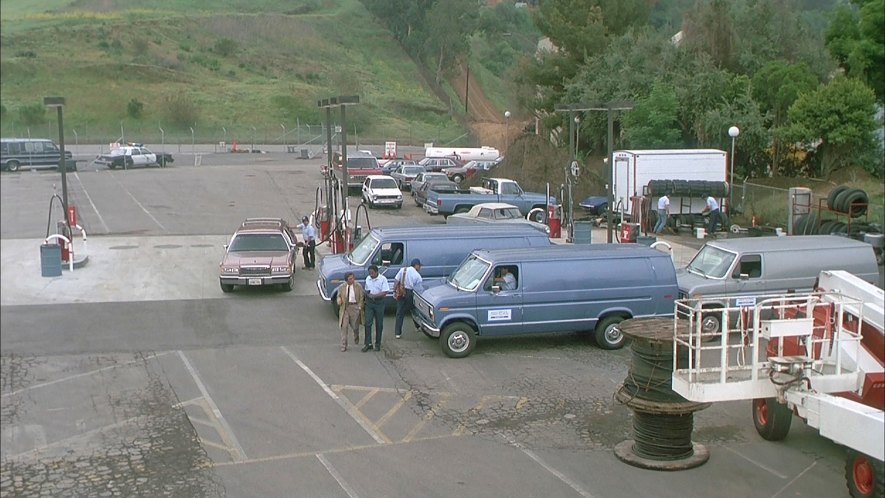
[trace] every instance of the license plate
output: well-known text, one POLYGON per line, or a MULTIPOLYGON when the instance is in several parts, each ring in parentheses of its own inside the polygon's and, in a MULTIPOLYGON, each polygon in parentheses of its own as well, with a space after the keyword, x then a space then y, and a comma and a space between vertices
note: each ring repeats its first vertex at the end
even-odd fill
POLYGON ((249 278, 248 281, 248 285, 262 285, 262 279, 260 278, 249 278))

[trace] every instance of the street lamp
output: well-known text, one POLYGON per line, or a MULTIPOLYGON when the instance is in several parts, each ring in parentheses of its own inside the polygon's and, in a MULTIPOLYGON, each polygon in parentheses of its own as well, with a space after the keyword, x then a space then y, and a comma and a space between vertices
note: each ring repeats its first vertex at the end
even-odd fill
POLYGON ((577 158, 579 147, 579 133, 580 117, 575 115, 574 120, 576 129, 575 130, 575 144, 574 157, 577 158))
POLYGON ((509 147, 509 119, 511 115, 511 111, 505 111, 504 115, 505 119, 505 142, 504 146, 505 152, 509 147))
POLYGON ((731 217, 732 211, 734 180, 734 164, 735 144, 735 140, 740 133, 740 129, 736 126, 731 126, 728 130, 728 134, 731 138, 730 172, 729 195, 729 203, 727 212, 731 217))
POLYGON ((62 197, 64 213, 64 217, 66 224, 68 221, 68 206, 67 183, 66 179, 67 161, 65 153, 65 147, 63 121, 63 108, 65 104, 65 97, 44 97, 44 106, 49 107, 54 107, 57 109, 58 127, 59 139, 60 159, 59 168, 61 172, 62 186, 62 197))

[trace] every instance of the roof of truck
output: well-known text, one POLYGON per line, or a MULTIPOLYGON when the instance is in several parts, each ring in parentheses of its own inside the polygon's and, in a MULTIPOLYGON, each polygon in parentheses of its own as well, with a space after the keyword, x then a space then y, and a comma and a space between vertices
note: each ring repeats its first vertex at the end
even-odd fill
POLYGON ((755 252, 794 251, 798 249, 807 249, 811 248, 824 249, 832 249, 850 247, 869 246, 872 250, 872 246, 866 243, 845 237, 830 235, 806 235, 808 236, 755 237, 728 239, 721 239, 707 242, 707 245, 718 247, 725 250, 755 252))
POLYGON ((637 150, 630 149, 626 150, 616 150, 613 154, 623 153, 636 154, 645 154, 666 155, 671 154, 676 155, 699 154, 726 154, 726 151, 715 149, 664 149, 642 150, 637 150))
POLYGON ((441 239, 459 237, 466 235, 474 237, 488 237, 520 235, 540 236, 547 237, 547 235, 542 233, 534 227, 527 225, 506 224, 506 226, 502 226, 482 224, 483 225, 420 225, 373 228, 373 232, 383 233, 386 237, 399 238, 437 238, 441 239))
POLYGON ((631 258, 663 257, 669 259, 670 255, 640 244, 580 244, 578 245, 554 245, 541 247, 506 249, 480 250, 473 251, 484 259, 489 259, 495 261, 503 261, 507 260, 524 262, 537 261, 586 259, 631 258))

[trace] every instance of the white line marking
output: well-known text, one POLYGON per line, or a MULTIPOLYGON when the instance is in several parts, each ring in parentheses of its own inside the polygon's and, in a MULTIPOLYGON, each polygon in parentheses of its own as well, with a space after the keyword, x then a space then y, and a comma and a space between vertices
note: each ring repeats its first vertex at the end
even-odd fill
MULTIPOLYGON (((233 454, 234 460, 245 460, 247 457, 244 450, 238 441, 230 426, 224 418, 217 406, 210 396, 205 386, 201 380, 197 372, 182 351, 176 351, 194 380, 203 397, 206 401, 213 414, 229 437, 232 448, 237 454, 233 454)), ((221 434, 223 440, 225 435, 221 434)))
POLYGON ((536 454, 530 450, 525 448, 518 442, 505 437, 509 443, 517 448, 549 472, 555 476, 583 497, 588 498, 594 498, 592 494, 583 489, 580 485, 571 480, 571 479, 548 464, 536 454))
POLYGON ((148 416, 139 416, 129 418, 119 422, 87 431, 49 444, 38 446, 31 450, 6 457, 13 460, 21 459, 30 456, 38 456, 41 452, 54 447, 61 447, 69 449, 74 441, 85 439, 93 435, 102 433, 106 431, 121 427, 139 420, 146 420, 148 416))
POLYGON ((764 470, 779 478, 783 479, 787 479, 789 476, 783 474, 752 459, 731 448, 727 446, 723 446, 723 448, 735 454, 751 463, 764 470))
POLYGON ((316 457, 332 476, 339 484, 341 488, 345 491, 350 498, 357 498, 360 496, 351 488, 340 474, 323 455, 318 453, 316 457))
POLYGON ((115 180, 131 199, 152 219, 164 232, 168 233, 168 230, 151 214, 121 182, 114 176, 115 180))
POLYGON ((390 441, 371 427, 369 422, 357 412, 354 409, 351 404, 340 398, 329 386, 295 355, 284 346, 280 346, 280 349, 287 355, 303 370, 334 400, 379 444, 389 443, 390 441))
POLYGON ((78 175, 78 173, 74 173, 74 175, 77 179, 80 184, 83 191, 94 212, 95 212, 103 228, 105 233, 109 233, 110 231, 104 220, 93 201, 88 193, 85 186, 82 182, 78 175))
POLYGON ((816 465, 816 461, 813 461, 808 467, 798 474, 798 475, 771 497, 775 498, 778 496, 796 481, 800 478, 812 468, 816 465))
POLYGON ((107 370, 129 365, 169 354, 171 352, 162 352, 138 359, 130 361, 125 363, 117 364, 86 372, 30 386, 0 395, 0 397, 4 398, 22 393, 29 390, 40 388, 78 378, 87 376, 107 370))

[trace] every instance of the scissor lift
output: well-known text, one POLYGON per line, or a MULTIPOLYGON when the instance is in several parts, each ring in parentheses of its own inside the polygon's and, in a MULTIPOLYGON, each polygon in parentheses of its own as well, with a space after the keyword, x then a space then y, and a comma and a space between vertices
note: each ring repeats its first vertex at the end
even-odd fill
POLYGON ((884 496, 883 463, 885 452, 885 334, 883 312, 885 297, 882 290, 846 272, 826 271, 821 273, 817 291, 807 293, 726 298, 727 306, 712 310, 704 305, 723 300, 723 296, 677 301, 674 325, 674 350, 687 350, 687 363, 677 365, 675 353, 672 389, 689 401, 706 402, 752 399, 755 426, 764 439, 779 440, 787 436, 793 412, 826 437, 850 449, 845 473, 851 496, 884 496), (703 319, 711 313, 719 314, 722 332, 704 333, 702 327, 703 319))

